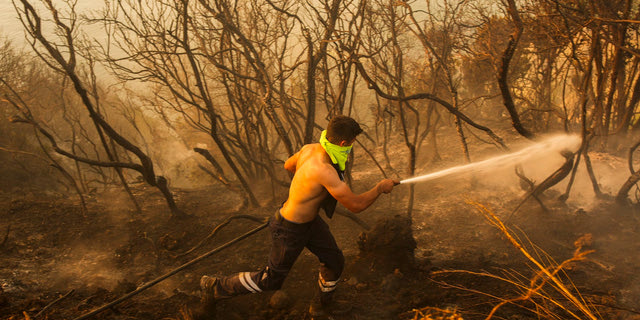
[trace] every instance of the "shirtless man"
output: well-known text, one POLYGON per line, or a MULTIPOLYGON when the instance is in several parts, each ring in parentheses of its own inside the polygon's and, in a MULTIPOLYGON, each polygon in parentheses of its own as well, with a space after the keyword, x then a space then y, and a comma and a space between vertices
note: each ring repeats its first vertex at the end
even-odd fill
POLYGON ((381 180, 371 189, 361 194, 354 194, 342 178, 348 156, 357 135, 363 131, 356 121, 346 116, 336 116, 329 123, 327 130, 323 131, 320 142, 303 146, 301 150, 285 161, 284 168, 294 174, 289 191, 288 199, 270 221, 269 228, 271 232, 272 244, 267 266, 259 272, 244 272, 221 278, 203 276, 200 283, 203 296, 203 305, 208 314, 215 313, 215 301, 241 294, 259 292, 280 289, 289 271, 305 247, 317 256, 321 264, 318 280, 319 288, 309 310, 312 317, 345 312, 343 306, 338 306, 332 298, 333 293, 339 281, 344 265, 344 257, 327 225, 319 215, 320 208, 324 208, 328 217, 332 216, 336 200, 349 210, 356 213, 365 210, 383 193, 390 193, 399 181, 391 179, 381 180))

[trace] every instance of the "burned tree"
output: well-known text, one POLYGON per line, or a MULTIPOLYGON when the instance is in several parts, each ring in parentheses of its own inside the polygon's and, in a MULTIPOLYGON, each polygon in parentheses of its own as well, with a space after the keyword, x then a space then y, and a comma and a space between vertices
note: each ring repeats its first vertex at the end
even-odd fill
POLYGON ((336 29, 338 25, 355 29, 355 18, 362 13, 362 2, 325 1, 313 9, 300 2, 268 1, 206 1, 202 0, 169 4, 152 1, 109 1, 109 9, 92 21, 104 23, 112 38, 117 40, 118 51, 104 46, 105 60, 122 81, 144 81, 153 83, 161 104, 158 108, 164 120, 169 115, 177 115, 198 131, 206 132, 213 141, 216 149, 201 148, 192 149, 206 158, 214 168, 210 172, 234 191, 239 190, 228 183, 224 169, 234 171, 231 180, 238 180, 251 204, 258 205, 249 181, 268 177, 274 185, 286 186, 282 173, 277 167, 284 155, 290 155, 302 144, 311 142, 318 126, 318 118, 325 115, 316 105, 321 101, 325 102, 327 117, 345 112, 347 103, 354 104, 355 86, 354 67, 340 41, 356 42, 356 38, 336 29), (338 36, 349 38, 333 41, 338 36))
MULTIPOLYGON (((399 5, 394 2, 376 2, 368 7, 367 29, 360 40, 358 53, 353 57, 359 73, 366 83, 378 96, 394 102, 398 115, 398 125, 402 131, 402 136, 409 151, 409 163, 407 171, 410 176, 415 173, 416 159, 418 151, 427 135, 434 129, 432 120, 434 109, 424 102, 436 103, 446 108, 454 117, 465 155, 469 159, 461 123, 465 123, 485 132, 500 146, 504 146, 503 140, 490 129, 477 123, 458 109, 457 82, 451 73, 452 45, 443 44, 438 50, 423 28, 422 23, 418 21, 409 4, 399 5), (423 72, 419 66, 413 70, 406 66, 404 60, 412 55, 418 55, 415 48, 407 46, 407 35, 410 31, 423 46, 426 55, 434 58, 430 66, 430 72, 423 72), (388 33, 379 32, 379 22, 383 22, 388 33), (425 87, 424 83, 432 83, 430 87, 425 87), (408 71, 417 77, 410 78, 408 71), (447 69, 451 72, 446 77, 447 69), (445 77, 439 77, 442 72, 445 77)), ((408 211, 410 216, 412 205, 410 200, 408 211)), ((452 34, 447 36, 456 37, 452 34)), ((436 28, 432 26, 435 33, 436 28)))
POLYGON ((628 166, 631 174, 618 191, 616 197, 616 202, 622 205, 627 204, 628 200, 628 194, 631 189, 640 181, 640 170, 636 170, 633 165, 634 159, 633 155, 637 150, 640 146, 640 142, 636 142, 629 150, 628 155, 628 166))
POLYGON ((83 62, 78 52, 79 48, 75 32, 76 18, 73 6, 70 6, 70 17, 62 17, 59 11, 51 1, 46 0, 44 4, 53 22, 53 26, 60 37, 53 39, 43 31, 43 21, 40 14, 28 0, 21 0, 22 8, 18 11, 25 30, 32 40, 32 47, 49 67, 61 73, 71 81, 75 91, 95 125, 97 130, 104 133, 110 139, 125 150, 135 155, 140 163, 134 163, 111 161, 100 161, 77 156, 59 147, 51 135, 47 135, 45 130, 38 130, 46 136, 56 152, 60 154, 81 162, 95 166, 117 168, 126 168, 138 171, 149 185, 158 188, 166 199, 173 216, 178 217, 183 215, 176 205, 172 195, 168 187, 166 178, 155 174, 152 160, 135 144, 115 130, 96 106, 96 98, 91 96, 90 92, 78 69, 78 64, 83 62))
POLYGON ((533 139, 535 135, 523 126, 518 113, 510 91, 508 78, 509 72, 509 67, 519 43, 523 30, 523 23, 514 0, 507 0, 507 10, 514 25, 514 30, 510 37, 501 59, 501 63, 497 75, 497 79, 503 99, 505 108, 507 109, 511 118, 513 127, 523 136, 529 139, 533 139))

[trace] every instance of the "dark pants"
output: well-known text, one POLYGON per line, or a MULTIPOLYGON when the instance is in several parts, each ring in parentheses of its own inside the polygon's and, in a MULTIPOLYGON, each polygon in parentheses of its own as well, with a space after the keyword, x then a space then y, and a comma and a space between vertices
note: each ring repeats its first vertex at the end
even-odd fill
POLYGON ((220 278, 215 291, 216 299, 226 298, 241 294, 259 292, 280 289, 285 279, 296 260, 305 247, 318 257, 321 264, 318 282, 320 291, 326 295, 330 295, 335 289, 344 267, 344 257, 328 227, 322 218, 318 216, 311 222, 300 224, 291 222, 281 217, 278 210, 270 222, 269 227, 271 234, 272 243, 267 266, 259 272, 243 272, 230 276, 220 278))

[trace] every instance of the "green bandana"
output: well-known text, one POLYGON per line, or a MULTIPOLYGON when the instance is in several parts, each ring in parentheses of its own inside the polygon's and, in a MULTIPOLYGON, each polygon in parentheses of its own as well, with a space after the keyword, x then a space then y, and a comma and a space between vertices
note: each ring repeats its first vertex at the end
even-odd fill
POLYGON ((343 147, 338 145, 333 144, 327 140, 326 135, 326 130, 323 130, 319 141, 321 145, 325 150, 331 159, 334 164, 338 164, 341 171, 344 171, 346 167, 346 162, 348 158, 350 152, 353 146, 347 146, 343 147))

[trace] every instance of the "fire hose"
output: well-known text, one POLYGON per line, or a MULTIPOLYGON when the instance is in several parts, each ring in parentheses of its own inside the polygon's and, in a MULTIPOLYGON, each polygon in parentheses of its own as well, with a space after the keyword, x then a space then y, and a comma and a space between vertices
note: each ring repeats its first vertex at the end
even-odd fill
POLYGON ((268 218, 264 223, 242 235, 208 252, 190 261, 167 273, 159 277, 144 284, 135 290, 101 307, 94 310, 74 319, 75 320, 87 319, 95 315, 115 306, 166 279, 195 264, 216 253, 254 234, 267 227, 269 223, 268 218))

